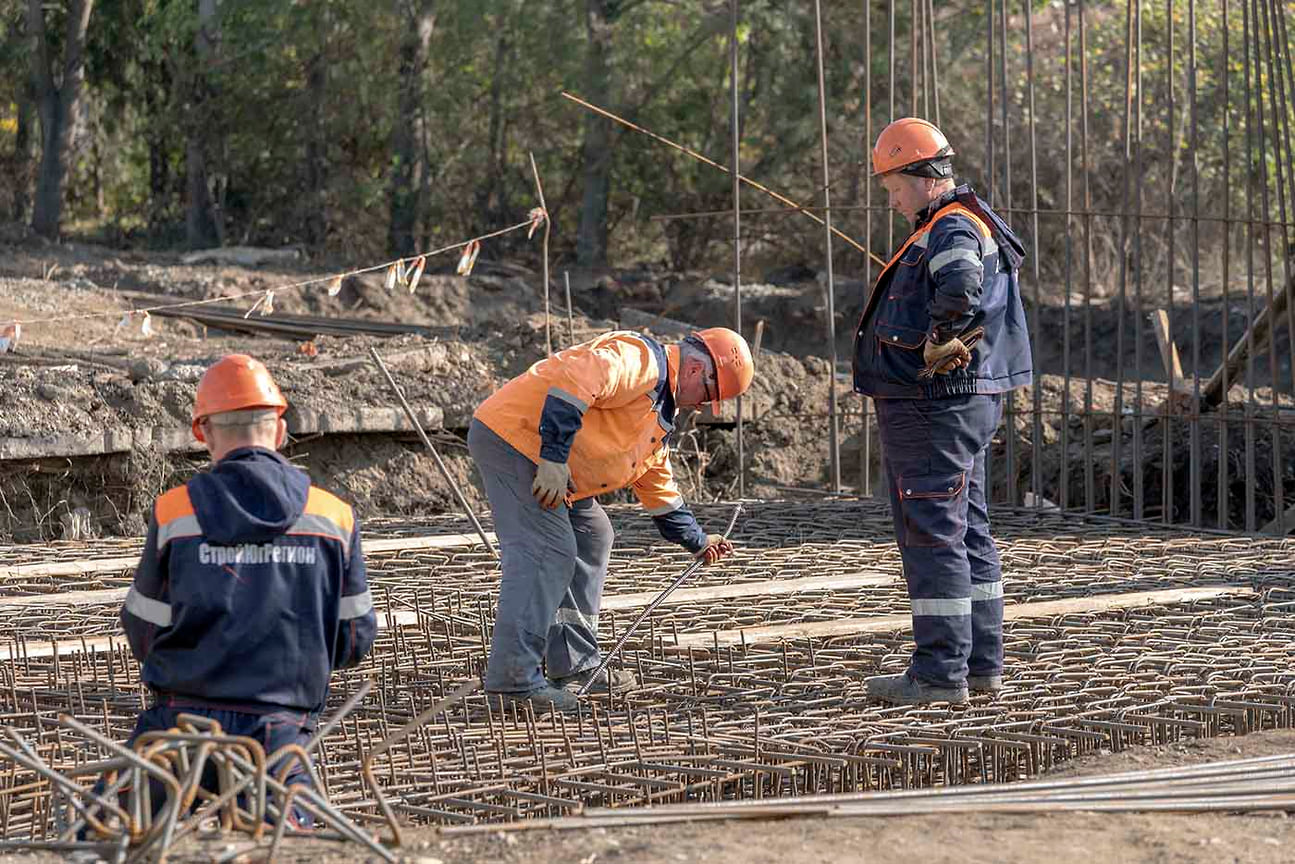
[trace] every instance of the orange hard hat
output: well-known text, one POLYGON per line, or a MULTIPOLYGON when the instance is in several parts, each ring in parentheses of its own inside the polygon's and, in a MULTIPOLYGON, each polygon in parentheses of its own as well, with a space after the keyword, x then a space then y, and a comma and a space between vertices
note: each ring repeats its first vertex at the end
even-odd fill
POLYGON ((287 407, 287 402, 264 364, 248 355, 232 354, 223 357, 209 368, 199 382, 192 417, 192 428, 195 439, 205 441, 200 425, 203 419, 214 414, 251 409, 275 409, 281 417, 287 407))
POLYGON ((750 349, 745 339, 735 331, 721 326, 701 330, 692 334, 705 345, 715 365, 720 400, 732 399, 746 392, 754 378, 754 365, 750 349))
POLYGON ((942 132, 934 124, 919 118, 909 117, 896 120, 885 127, 878 137, 872 153, 873 176, 882 175, 953 156, 955 152, 942 132))

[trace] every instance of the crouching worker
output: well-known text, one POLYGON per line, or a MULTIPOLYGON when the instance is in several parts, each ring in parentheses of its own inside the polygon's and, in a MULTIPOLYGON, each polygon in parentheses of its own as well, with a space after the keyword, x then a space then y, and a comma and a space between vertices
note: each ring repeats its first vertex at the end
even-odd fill
POLYGON ((467 442, 482 475, 501 549, 503 580, 484 685, 487 693, 564 711, 578 710, 577 690, 591 682, 590 692, 622 692, 638 686, 632 672, 607 670, 596 681, 589 681, 601 662, 597 642, 597 617, 613 541, 612 524, 594 496, 630 486, 662 535, 712 564, 732 552, 732 545, 719 535, 706 533, 684 503, 672 475, 668 449, 676 411, 734 398, 747 391, 754 373, 750 348, 740 335, 725 328, 709 328, 668 347, 637 333, 615 331, 552 355, 502 387, 476 409, 467 442))
MULTIPOLYGON (((200 715, 216 720, 226 734, 256 738, 268 754, 286 744, 308 742, 325 702, 331 670, 356 665, 371 648, 377 627, 360 546, 360 527, 349 505, 310 483, 309 476, 275 452, 284 441, 286 401, 263 364, 245 355, 228 355, 207 370, 198 387, 191 428, 212 456, 213 467, 157 498, 144 549, 121 614, 123 627, 151 694, 151 706, 139 716, 130 744, 146 732, 174 728, 181 713, 200 715)), ((309 784, 308 773, 296 763, 285 782, 309 784)), ((214 792, 217 778, 213 767, 202 783, 214 792)), ((163 795, 153 795, 154 807, 161 807, 163 795)))

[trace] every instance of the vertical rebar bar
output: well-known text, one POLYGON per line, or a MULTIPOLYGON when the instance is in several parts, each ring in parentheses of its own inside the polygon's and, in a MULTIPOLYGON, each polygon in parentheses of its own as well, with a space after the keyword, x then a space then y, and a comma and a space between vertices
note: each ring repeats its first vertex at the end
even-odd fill
POLYGON ((1116 338, 1115 357, 1116 375, 1111 420, 1112 427, 1109 499, 1109 515, 1118 517, 1121 509, 1122 485, 1121 447, 1123 436, 1123 401, 1125 322, 1129 271, 1130 221, 1129 217, 1132 177, 1132 156, 1131 149, 1134 28, 1133 16, 1134 0, 1126 0, 1125 45, 1125 81, 1122 154, 1123 158, 1122 197, 1119 240, 1119 277, 1116 310, 1116 338))
MULTIPOLYGON (((1032 257, 1033 301, 1031 336, 1037 340, 1040 332, 1040 311, 1042 303, 1041 291, 1038 180, 1035 88, 1034 84, 1032 0, 1023 0, 1025 19, 1027 92, 1029 116, 1031 207, 1031 235, 1034 247, 1032 257)), ((1040 373, 1032 386, 1031 486, 1036 509, 1041 507, 1043 491, 1042 476, 1042 449, 1044 445, 1042 426, 1042 382, 1040 373)))
POLYGON ((1255 487, 1256 458, 1255 421, 1257 402, 1255 383, 1255 344, 1253 326, 1255 319, 1254 272, 1254 204, 1253 200, 1254 154, 1254 114, 1251 96, 1250 77, 1251 67, 1250 0, 1242 0, 1243 18, 1243 48, 1245 120, 1246 236, 1247 299, 1246 362, 1245 450, 1246 472, 1245 530, 1252 533, 1256 530, 1257 522, 1255 487))
POLYGON ((1085 268, 1084 300, 1085 304, 1085 355, 1084 450, 1085 512, 1092 513, 1095 508, 1095 484, 1093 450, 1093 269, 1091 181, 1088 122, 1089 118, 1088 99, 1086 0, 1079 0, 1078 8, 1081 106, 1081 173, 1083 180, 1083 233, 1085 268))
MULTIPOLYGON (((895 43, 896 32, 895 5, 896 0, 888 0, 888 87, 889 111, 888 122, 893 122, 896 118, 895 43)), ((895 216, 888 208, 886 212, 887 228, 887 258, 894 249, 894 234, 895 216)))
MULTIPOLYGON (((1008 22, 1007 10, 1008 0, 999 0, 1000 26, 1001 108, 1003 144, 1003 211, 1010 221, 1013 214, 1010 123, 1009 118, 1010 104, 1007 54, 1008 22)), ((1005 432, 1006 490, 1007 502, 1013 506, 1019 504, 1017 466, 1016 390, 1010 390, 1003 395, 1005 432)), ((992 464, 987 457, 986 464, 987 478, 992 464)))
MULTIPOLYGON (((738 77, 739 77, 738 50, 739 0, 731 0, 732 17, 730 86, 731 98, 731 164, 733 207, 733 276, 735 307, 734 313, 735 331, 740 335, 742 331, 741 252, 741 232, 740 127, 738 77)), ((743 416, 743 398, 739 396, 735 403, 736 430, 738 497, 745 498, 745 462, 743 416)))
POLYGON ((820 139, 822 170, 823 221, 825 228, 826 285, 827 299, 826 305, 829 346, 829 437, 832 491, 840 493, 841 487, 839 437, 839 422, 836 383, 837 350, 835 324, 835 288, 833 268, 832 229, 832 217, 830 203, 830 167, 828 159, 828 143, 826 117, 826 96, 824 72, 824 48, 822 32, 821 0, 815 0, 816 38, 820 139))
MULTIPOLYGON (((871 0, 864 0, 864 64, 865 68, 864 115, 865 137, 864 141, 865 177, 864 209, 865 229, 864 241, 865 247, 865 284, 871 286, 872 256, 872 179, 871 148, 873 144, 872 109, 872 63, 871 0)), ((871 496, 872 489, 870 465, 871 461, 870 398, 864 394, 861 398, 862 406, 862 417, 860 455, 861 486, 860 494, 866 497, 871 496)), ((870 288, 865 293, 865 299, 870 288)))
MULTIPOLYGON (((1175 51, 1174 0, 1166 0, 1166 16, 1168 60, 1166 65, 1168 120, 1167 152, 1168 156, 1166 192, 1167 200, 1167 242, 1166 329, 1165 338, 1168 345, 1174 346, 1173 325, 1176 234, 1176 184, 1178 155, 1176 140, 1175 51)), ((1175 419, 1172 403, 1181 382, 1176 381, 1174 364, 1170 362, 1166 364, 1167 400, 1161 421, 1162 445, 1162 507, 1161 522, 1171 524, 1174 520, 1174 464, 1173 431, 1175 419)))
POLYGON ((1199 164, 1197 45, 1196 0, 1188 0, 1190 133, 1191 145, 1192 218, 1191 223, 1193 272, 1192 293, 1192 385, 1193 399, 1189 425, 1190 447, 1190 520, 1193 527, 1201 527, 1201 461, 1202 457, 1199 412, 1195 406, 1200 405, 1201 341, 1200 297, 1199 164))
MULTIPOLYGON (((1280 50, 1275 41, 1281 37, 1276 22, 1276 2, 1264 2, 1263 28, 1267 45, 1268 87, 1273 126, 1274 167, 1282 246, 1283 280, 1277 296, 1290 290, 1291 280, 1291 246, 1287 218, 1286 196, 1287 190, 1286 169, 1292 165, 1288 124, 1289 112, 1280 66, 1275 59, 1280 50)), ((1274 524, 1277 535, 1285 534, 1284 467, 1282 423, 1276 422, 1272 425, 1274 472, 1277 479, 1274 495, 1274 524)), ((1295 310, 1287 301, 1286 312, 1288 347, 1291 352, 1291 374, 1295 377, 1295 310)), ((1273 369, 1277 369, 1279 321, 1273 319, 1270 330, 1270 350, 1273 356, 1273 369)), ((1273 389, 1274 418, 1280 418, 1279 395, 1282 385, 1274 372, 1273 389)), ((1272 264, 1271 231, 1264 245, 1270 268, 1272 264)), ((1271 223, 1273 212, 1266 209, 1266 216, 1271 223)), ((1291 187, 1295 190, 1295 175, 1290 180, 1291 187)), ((1295 395, 1295 378, 1290 391, 1295 395)))
POLYGON ((910 77, 909 84, 911 92, 911 107, 910 116, 919 116, 920 95, 919 84, 919 23, 918 0, 910 0, 910 77))
POLYGON ((933 0, 927 0, 927 14, 928 36, 930 41, 931 85, 935 124, 938 128, 941 124, 941 118, 939 94, 938 56, 934 21, 935 17, 933 0))
POLYGON ((1231 202, 1230 118, 1231 114, 1230 91, 1230 43, 1229 0, 1222 0, 1222 58, 1221 71, 1223 118, 1222 152, 1223 174, 1223 240, 1221 254, 1222 294, 1222 333, 1220 359, 1220 367, 1222 374, 1222 399, 1219 407, 1218 438, 1219 459, 1217 489, 1217 527, 1222 531, 1230 527, 1229 478, 1230 451, 1228 421, 1230 412, 1228 394, 1231 386, 1227 358, 1231 344, 1229 329, 1231 313, 1231 299, 1230 246, 1232 241, 1231 202))
MULTIPOLYGON (((1064 263, 1065 295, 1063 303, 1063 378, 1059 441, 1060 461, 1059 506, 1063 509, 1070 509, 1069 455, 1071 387, 1071 354, 1073 271, 1074 248, 1073 237, 1075 227, 1073 215, 1073 92, 1071 3, 1066 1, 1064 13, 1065 161, 1065 259, 1064 263)), ((1040 389, 1042 381, 1036 380, 1034 386, 1040 389)))
POLYGON ((1133 518, 1139 520, 1145 519, 1145 487, 1143 465, 1144 372, 1143 343, 1144 300, 1143 293, 1143 185, 1143 133, 1142 5, 1139 1, 1135 8, 1135 61, 1135 89, 1133 145, 1135 149, 1135 181, 1133 266, 1135 305, 1134 323, 1135 369, 1134 376, 1135 386, 1132 447, 1133 481, 1133 518))
MULTIPOLYGON (((1258 141, 1259 184, 1261 195, 1264 262, 1268 312, 1274 320, 1270 323, 1268 344, 1269 374, 1271 388, 1271 409, 1275 419, 1280 415, 1280 383, 1277 358, 1278 323, 1276 319, 1275 293, 1272 258, 1272 212, 1269 196, 1268 157, 1263 91, 1262 61, 1264 40, 1260 9, 1260 0, 1253 0, 1253 16, 1255 39, 1255 98, 1258 141)), ((1273 502, 1275 517, 1281 517, 1284 512, 1283 465, 1280 460, 1281 440, 1281 425, 1275 421, 1269 427, 1272 448, 1273 502)))
POLYGON ((576 344, 571 293, 569 277, 569 271, 564 271, 564 285, 568 324, 568 346, 576 344))

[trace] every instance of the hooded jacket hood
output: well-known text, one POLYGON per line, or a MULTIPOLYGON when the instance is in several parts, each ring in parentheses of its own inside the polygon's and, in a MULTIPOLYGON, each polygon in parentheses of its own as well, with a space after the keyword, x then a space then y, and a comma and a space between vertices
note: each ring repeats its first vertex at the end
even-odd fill
POLYGON ((304 511, 310 488, 309 476, 277 453, 257 446, 233 450, 209 470, 191 479, 187 486, 197 520, 204 536, 211 542, 224 545, 266 542, 282 534, 299 519, 304 511))

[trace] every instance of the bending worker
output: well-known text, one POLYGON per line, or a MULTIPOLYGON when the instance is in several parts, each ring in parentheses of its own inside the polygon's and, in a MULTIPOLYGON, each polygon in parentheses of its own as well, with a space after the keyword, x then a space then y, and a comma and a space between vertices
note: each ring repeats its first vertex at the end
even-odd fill
POLYGON ((872 154, 873 169, 888 193, 890 206, 910 221, 913 231, 883 269, 867 301, 854 342, 854 390, 874 398, 895 532, 912 607, 915 650, 906 673, 869 679, 868 692, 875 698, 897 704, 966 701, 969 690, 991 692, 1002 689, 1002 566, 990 532, 986 499, 985 455, 1000 419, 1002 394, 1032 383, 1031 351, 1017 277, 1025 249, 1007 225, 967 185, 954 185, 950 144, 935 126, 918 118, 905 118, 892 123, 880 133, 872 154))
MULTIPOLYGON (((306 744, 325 702, 331 671, 356 665, 371 649, 377 627, 360 546, 360 526, 349 505, 310 483, 309 476, 275 452, 284 441, 286 401, 263 364, 245 355, 228 355, 207 369, 198 386, 191 429, 213 458, 212 469, 161 495, 155 503, 144 550, 121 614, 123 627, 151 694, 151 706, 140 715, 130 742, 146 732, 174 728, 180 713, 200 714, 218 721, 226 734, 255 737, 269 754, 287 743, 306 744)), ((308 774, 296 763, 286 782, 309 784, 308 774)), ((215 784, 214 769, 203 785, 215 784)))
MULTIPOLYGON (((594 496, 630 486, 665 538, 714 563, 733 550, 720 535, 707 535, 684 503, 673 478, 668 449, 677 410, 734 398, 747 391, 754 374, 750 349, 741 335, 724 328, 707 328, 668 348, 638 333, 615 331, 552 355, 504 385, 477 408, 469 430, 468 447, 482 474, 501 548, 502 572, 499 605, 485 679, 486 692, 570 712, 580 705, 573 690, 587 684, 599 664, 597 618, 613 540, 612 524, 594 496)), ((631 672, 608 670, 591 684, 590 692, 621 692, 638 686, 631 672)))

